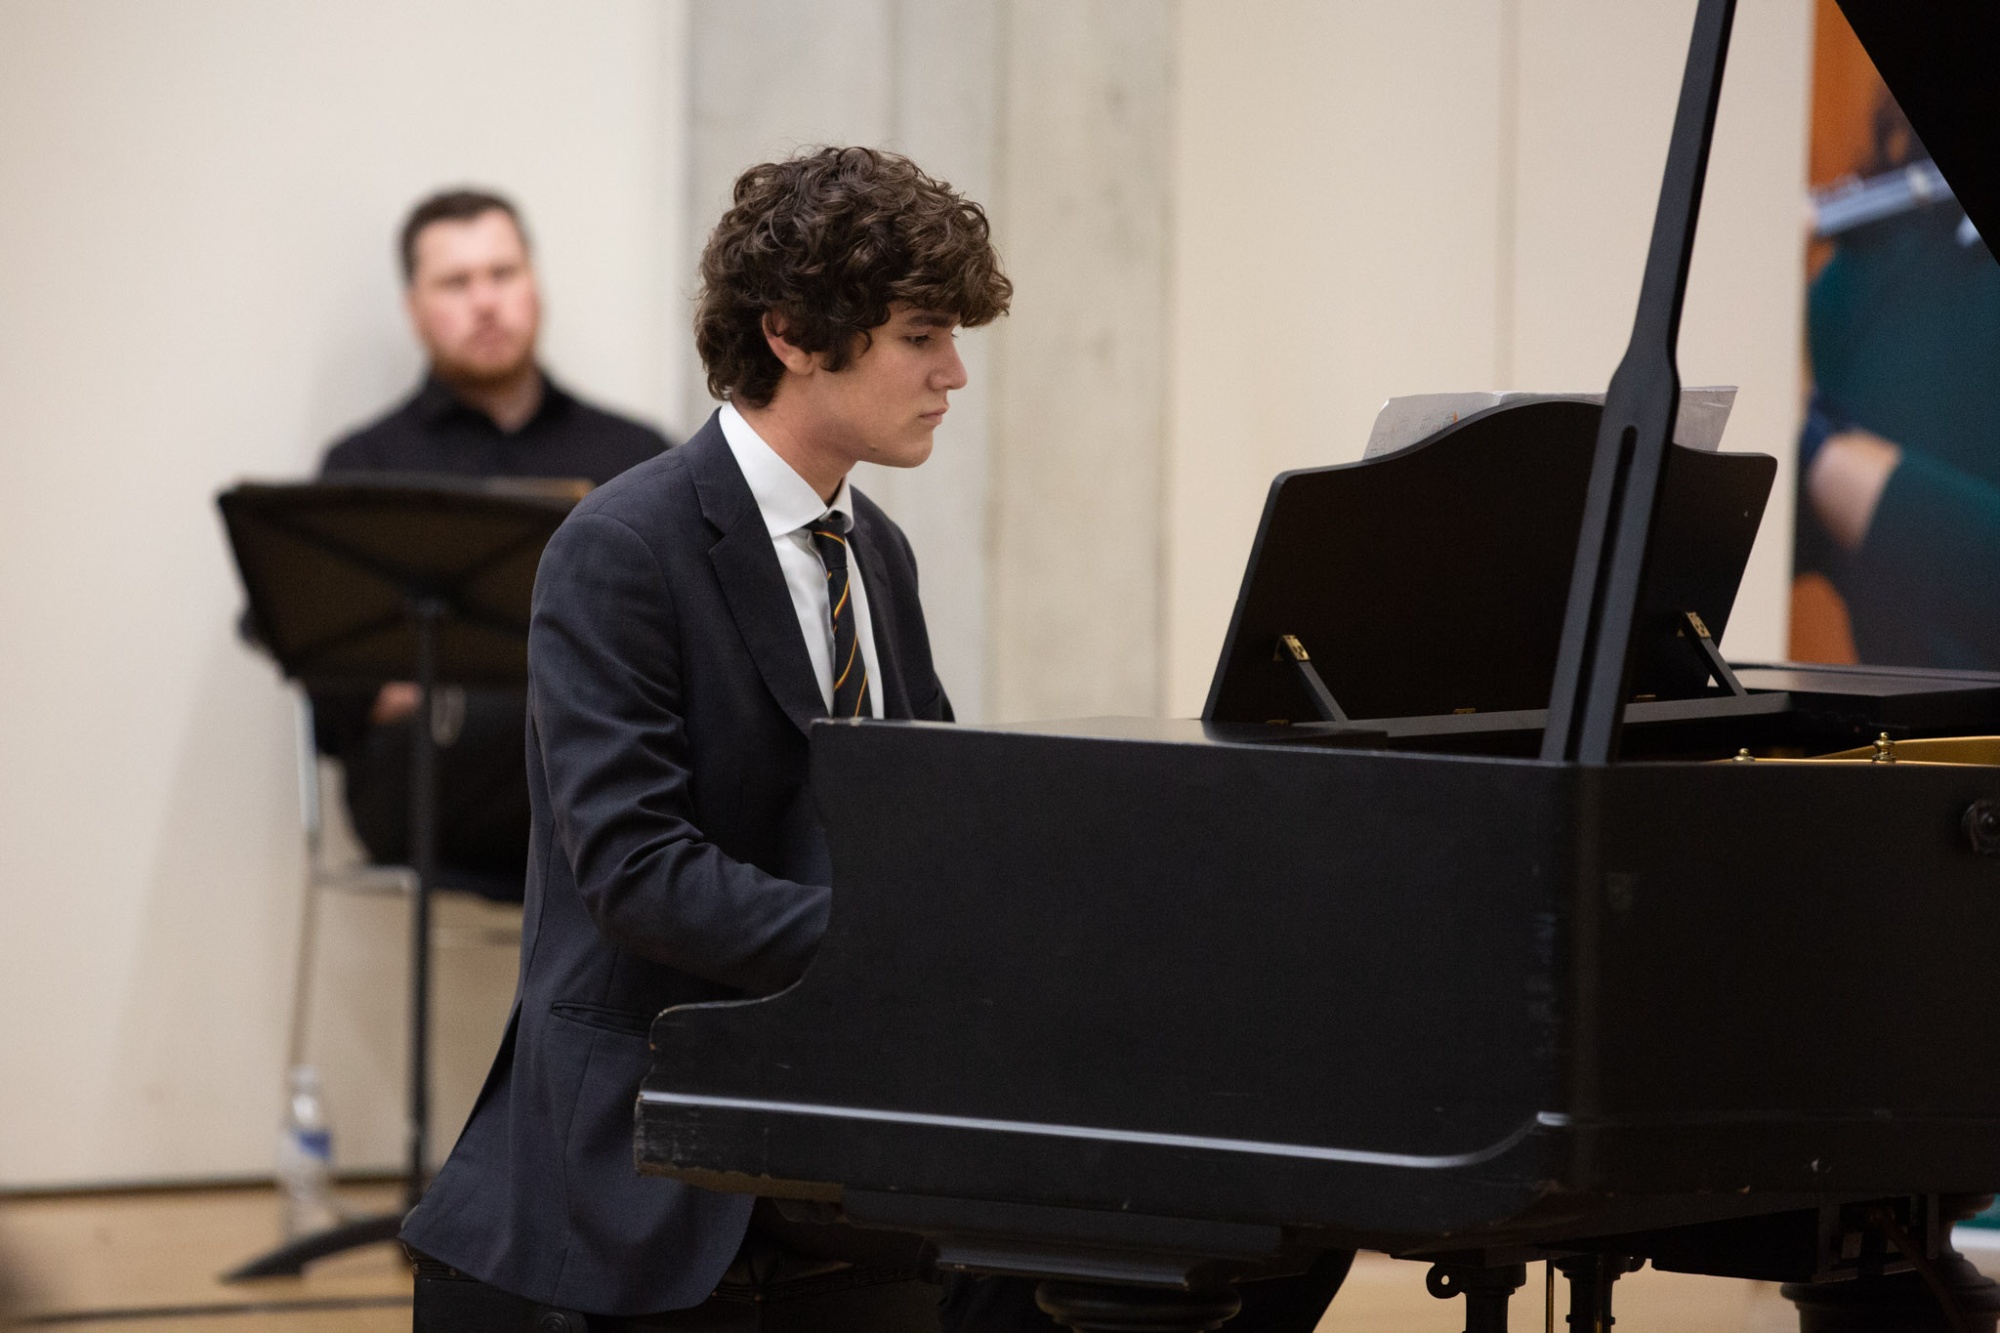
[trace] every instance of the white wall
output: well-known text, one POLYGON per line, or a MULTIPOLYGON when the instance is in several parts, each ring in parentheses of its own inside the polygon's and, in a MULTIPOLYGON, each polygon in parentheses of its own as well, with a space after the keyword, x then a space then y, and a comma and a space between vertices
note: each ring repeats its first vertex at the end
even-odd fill
MULTIPOLYGON (((692 165, 685 248, 679 256, 685 309, 691 312, 699 254, 713 225, 727 207, 733 182, 747 167, 821 144, 862 144, 899 150, 973 199, 994 203, 998 50, 1004 0, 694 0, 689 23, 689 63, 693 110, 689 154, 692 165)), ((961 720, 990 715, 989 558, 991 543, 988 503, 993 382, 992 345, 1003 329, 962 331, 959 342, 971 382, 954 397, 930 460, 915 472, 862 465, 854 482, 901 524, 918 554, 934 661, 961 720)), ((715 406, 691 351, 685 366, 690 427, 715 406)))
MULTIPOLYGON (((1357 459, 1376 410, 1388 395, 1471 388, 1603 389, 1628 338, 1695 3, 1648 4, 1573 0, 1431 0, 1407 5, 1334 5, 1312 0, 1187 0, 1180 12, 1181 93, 1176 103, 1174 330, 1168 516, 1167 712, 1191 715, 1202 703, 1270 477, 1281 469, 1357 459)), ((1790 540, 1789 471, 1796 411, 1802 236, 1798 201, 1804 172, 1811 10, 1804 0, 1761 0, 1738 11, 1681 343, 1682 381, 1742 386, 1725 447, 1774 453, 1784 464, 1726 643, 1735 657, 1783 654, 1790 540)))
POLYGON ((999 407, 989 488, 995 528, 991 559, 994 714, 1009 719, 1149 713, 1158 710, 1161 683, 1162 495, 1169 335, 1174 6, 1118 0, 1014 0, 1006 39, 999 242, 1017 289, 1013 312, 998 331, 999 407))
MULTIPOLYGON (((960 334, 971 383, 955 399, 930 461, 913 472, 861 467, 855 480, 903 526, 919 556, 934 657, 961 721, 1155 710, 1159 700, 1160 546, 1172 3, 1123 0, 695 0, 691 21, 693 123, 688 270, 744 167, 818 143, 856 142, 898 149, 986 206, 1016 291, 1012 315, 993 327, 960 334)), ((698 370, 690 364, 691 404, 705 398, 698 370)))
MULTIPOLYGON (((536 232, 549 305, 549 361, 582 392, 653 419, 679 419, 682 385, 671 257, 681 254, 683 69, 677 4, 358 0, 330 6, 245 0, 10 0, 0 8, 0 619, 0 736, 0 1182, 10 1186, 267 1170, 277 1112, 299 865, 289 702, 272 669, 233 638, 238 595, 211 498, 234 478, 304 473, 328 438, 409 390, 420 365, 400 323, 390 238, 411 201, 436 186, 473 180, 513 192, 536 232)), ((386 1087, 333 1086, 350 1163, 396 1160, 394 1073, 386 1087)), ((333 954, 400 961, 400 923, 393 912, 337 918, 333 954)), ((396 1037, 392 980, 382 1039, 396 1037)), ((462 1112, 464 1087, 443 1090, 462 1112)))
MULTIPOLYGON (((248 0, 5 0, 0 9, 0 858, 0 1187, 259 1172, 270 1164, 298 900, 289 699, 271 669, 233 639, 237 592, 211 502, 236 477, 300 475, 330 436, 404 393, 419 367, 397 312, 390 232, 419 193, 467 179, 514 191, 539 238, 553 368, 586 394, 685 430, 706 415, 685 329, 699 244, 741 166, 805 143, 844 137, 902 147, 988 204, 1020 290, 1014 318, 968 340, 975 377, 924 470, 867 478, 916 542, 944 673, 968 716, 1199 709, 1269 478, 1282 468, 1354 459, 1384 396, 1466 387, 1601 388, 1627 332, 1694 1, 1585 0, 804 0, 348 0, 339 6, 248 0)), ((1729 444, 1789 457, 1796 375, 1809 9, 1804 0, 1758 0, 1741 7, 1682 343, 1684 380, 1743 385, 1729 444)), ((348 1165, 396 1162, 402 923, 394 904, 348 901, 330 910, 316 1028, 348 1165)), ((503 952, 443 959, 438 1135, 447 1144, 485 1061, 513 968, 503 952)), ((1738 657, 1781 650, 1789 483, 1783 478, 1728 643, 1738 657)))
MULTIPOLYGON (((1512 376, 1521 387, 1601 385, 1609 381, 1629 333, 1695 2, 1606 5, 1589 0, 1522 0, 1513 266, 1512 376)), ((1812 5, 1805 0, 1756 0, 1737 9, 1683 320, 1679 360, 1682 383, 1740 385, 1724 448, 1773 454, 1781 466, 1724 645, 1734 659, 1783 658, 1787 646, 1792 528, 1792 468, 1801 402, 1801 339, 1805 236, 1801 205, 1809 131, 1812 5)))

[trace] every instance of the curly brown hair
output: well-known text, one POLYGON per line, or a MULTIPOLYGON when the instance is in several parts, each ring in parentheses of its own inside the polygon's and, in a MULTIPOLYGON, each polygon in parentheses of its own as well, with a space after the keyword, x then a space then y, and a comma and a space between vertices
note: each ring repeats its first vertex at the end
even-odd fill
POLYGON ((695 342, 712 395, 760 407, 770 403, 785 369, 766 342, 763 317, 773 314, 790 342, 808 352, 825 353, 828 369, 840 371, 868 346, 869 331, 888 321, 892 302, 950 314, 967 328, 987 324, 1006 312, 1013 292, 992 243, 985 211, 899 154, 863 147, 825 147, 746 170, 735 183, 732 204, 710 236, 699 264, 702 286, 695 318, 695 342))

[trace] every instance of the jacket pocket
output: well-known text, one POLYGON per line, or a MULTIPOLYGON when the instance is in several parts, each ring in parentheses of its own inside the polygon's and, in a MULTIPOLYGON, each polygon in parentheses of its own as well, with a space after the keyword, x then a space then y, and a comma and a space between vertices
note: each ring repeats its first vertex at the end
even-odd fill
POLYGON ((648 1039, 654 1015, 583 1002, 555 1002, 549 1007, 552 1015, 593 1029, 648 1039))

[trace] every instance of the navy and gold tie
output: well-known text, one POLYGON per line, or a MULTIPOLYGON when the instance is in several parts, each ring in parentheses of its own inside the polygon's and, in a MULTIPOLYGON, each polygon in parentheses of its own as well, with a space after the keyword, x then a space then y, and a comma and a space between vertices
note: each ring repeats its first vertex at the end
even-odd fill
POLYGON ((832 631, 833 718, 872 717, 870 686, 865 659, 859 650, 856 620, 851 593, 847 540, 840 515, 830 513, 806 527, 826 572, 832 631))

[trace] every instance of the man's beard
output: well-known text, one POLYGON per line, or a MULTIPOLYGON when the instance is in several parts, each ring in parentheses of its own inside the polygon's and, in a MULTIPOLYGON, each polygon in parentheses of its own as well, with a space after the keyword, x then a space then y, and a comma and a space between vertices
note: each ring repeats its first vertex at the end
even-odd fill
POLYGON ((502 364, 433 357, 432 371, 438 378, 454 385, 483 389, 504 387, 533 371, 536 364, 536 348, 531 340, 519 355, 502 364))

